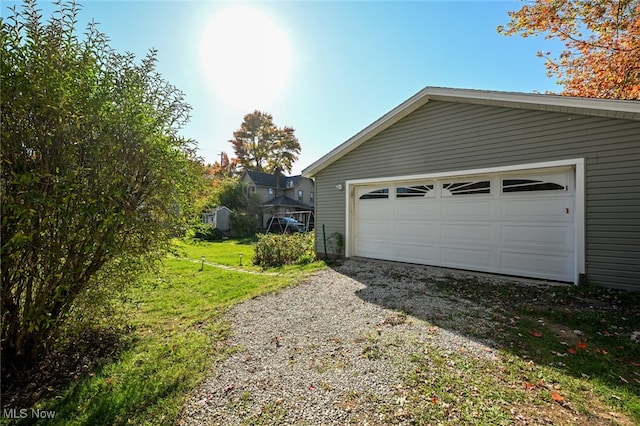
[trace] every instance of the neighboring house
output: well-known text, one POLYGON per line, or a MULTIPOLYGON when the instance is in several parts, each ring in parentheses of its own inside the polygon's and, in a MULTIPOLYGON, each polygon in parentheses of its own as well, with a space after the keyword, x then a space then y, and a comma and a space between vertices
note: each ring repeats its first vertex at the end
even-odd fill
MULTIPOLYGON (((343 233, 346 257, 357 256, 567 282, 640 290, 640 102, 427 87, 306 168, 302 175, 316 180, 316 224, 326 226, 326 233, 343 233)), ((317 238, 317 251, 323 252, 322 240, 317 238)))
POLYGON ((266 228, 271 217, 275 215, 283 215, 298 212, 309 212, 314 210, 315 196, 315 188, 313 180, 304 177, 300 175, 288 177, 281 174, 270 174, 253 171, 245 171, 242 177, 242 181, 247 185, 247 189, 250 194, 256 194, 260 202, 262 209, 262 213, 259 223, 262 228, 266 228))
POLYGON ((211 224, 214 228, 218 228, 221 232, 229 232, 231 229, 230 218, 232 211, 228 207, 224 206, 220 206, 206 211, 201 215, 203 223, 207 224, 211 224))

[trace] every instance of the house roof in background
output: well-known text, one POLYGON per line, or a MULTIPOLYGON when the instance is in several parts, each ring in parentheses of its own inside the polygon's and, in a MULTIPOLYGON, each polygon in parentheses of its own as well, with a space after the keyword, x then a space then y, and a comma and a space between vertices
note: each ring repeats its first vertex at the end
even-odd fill
POLYGON ((284 207, 291 207, 300 208, 308 210, 313 210, 313 207, 290 198, 285 196, 280 196, 269 200, 262 204, 263 207, 273 206, 284 207))
POLYGON ((255 184, 258 186, 270 187, 287 188, 290 181, 293 185, 297 185, 300 180, 303 179, 303 175, 290 176, 278 175, 248 170, 244 172, 248 174, 255 184))
POLYGON ((418 109, 432 100, 450 102, 489 105, 503 107, 550 111, 574 114, 591 115, 622 119, 636 120, 640 121, 640 102, 636 101, 571 97, 566 96, 480 90, 431 87, 426 87, 343 143, 335 148, 302 171, 303 176, 309 178, 314 176, 320 171, 334 162, 418 109))
POLYGON ((223 210, 227 210, 232 213, 233 211, 227 207, 225 206, 219 206, 211 208, 205 210, 203 213, 206 214, 213 214, 218 212, 219 211, 223 210))

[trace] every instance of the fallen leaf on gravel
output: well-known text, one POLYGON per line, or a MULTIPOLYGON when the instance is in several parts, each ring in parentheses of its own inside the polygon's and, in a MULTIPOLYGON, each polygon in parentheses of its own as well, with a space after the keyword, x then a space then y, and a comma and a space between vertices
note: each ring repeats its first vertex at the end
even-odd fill
POLYGON ((551 392, 551 398, 555 401, 560 403, 564 402, 565 398, 556 391, 555 390, 551 392))

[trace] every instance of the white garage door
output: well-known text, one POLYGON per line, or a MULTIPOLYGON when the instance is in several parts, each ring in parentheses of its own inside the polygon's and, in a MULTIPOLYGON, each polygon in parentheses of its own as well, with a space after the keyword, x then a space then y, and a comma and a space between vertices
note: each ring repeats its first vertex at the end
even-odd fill
POLYGON ((352 244, 353 255, 365 257, 563 281, 573 281, 575 264, 574 231, 575 182, 573 168, 540 172, 501 173, 492 175, 363 185, 355 186, 352 244))

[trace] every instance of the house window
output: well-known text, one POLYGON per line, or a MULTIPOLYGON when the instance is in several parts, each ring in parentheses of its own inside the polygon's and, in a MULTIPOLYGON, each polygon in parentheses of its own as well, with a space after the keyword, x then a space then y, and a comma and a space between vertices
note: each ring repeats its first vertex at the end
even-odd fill
POLYGON ((566 186, 557 183, 545 181, 528 179, 502 179, 502 189, 503 193, 520 192, 543 191, 567 190, 566 186))
POLYGON ((465 182, 447 183, 443 184, 443 191, 442 195, 445 196, 471 195, 480 194, 489 194, 491 188, 490 181, 473 181, 465 182))
POLYGON ((312 190, 312 192, 310 192, 310 203, 313 204, 314 202, 314 198, 315 194, 312 190))
POLYGON ((388 188, 383 188, 385 189, 380 189, 372 191, 369 192, 364 194, 359 197, 360 200, 373 199, 385 199, 389 198, 389 192, 388 188))
POLYGON ((424 197, 429 196, 433 194, 434 185, 423 185, 407 187, 396 187, 396 197, 399 198, 424 197))
POLYGON ((269 188, 268 191, 269 196, 273 196, 274 194, 274 190, 273 188, 269 188))
POLYGON ((298 201, 302 202, 303 200, 303 190, 298 190, 298 201))

